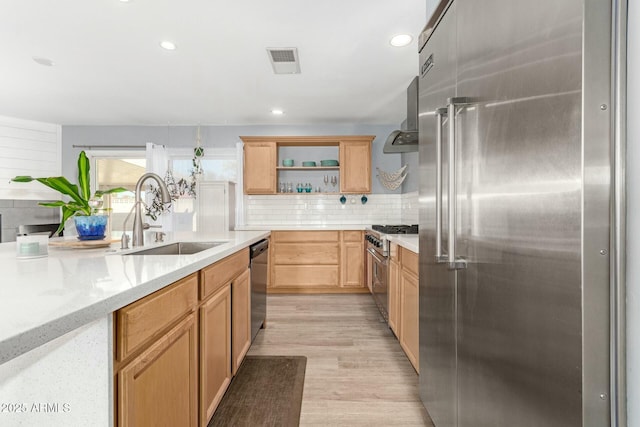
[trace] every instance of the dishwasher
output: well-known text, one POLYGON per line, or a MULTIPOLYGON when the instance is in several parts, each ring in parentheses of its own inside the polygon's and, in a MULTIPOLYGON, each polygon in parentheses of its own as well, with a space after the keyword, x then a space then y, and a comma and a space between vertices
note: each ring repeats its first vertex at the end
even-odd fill
POLYGON ((260 329, 266 327, 266 321, 267 301, 266 297, 267 291, 268 263, 268 253, 269 241, 266 238, 250 246, 250 266, 251 288, 251 341, 253 341, 260 329))

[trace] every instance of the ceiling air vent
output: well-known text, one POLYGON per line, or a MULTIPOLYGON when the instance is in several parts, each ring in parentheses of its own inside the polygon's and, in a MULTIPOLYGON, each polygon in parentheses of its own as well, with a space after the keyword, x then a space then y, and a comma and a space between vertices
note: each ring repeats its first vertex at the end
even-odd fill
POLYGON ((297 48, 266 48, 275 74, 297 74, 301 72, 299 62, 297 48))

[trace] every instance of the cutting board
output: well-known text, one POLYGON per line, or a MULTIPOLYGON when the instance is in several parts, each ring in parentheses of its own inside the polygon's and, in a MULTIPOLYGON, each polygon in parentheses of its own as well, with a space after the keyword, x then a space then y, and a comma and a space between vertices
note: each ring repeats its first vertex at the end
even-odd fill
POLYGON ((84 241, 77 240, 77 238, 72 238, 68 239, 64 238, 54 238, 49 240, 49 246, 54 247, 70 248, 79 249, 86 249, 107 247, 111 245, 112 243, 119 242, 119 239, 90 240, 84 241))

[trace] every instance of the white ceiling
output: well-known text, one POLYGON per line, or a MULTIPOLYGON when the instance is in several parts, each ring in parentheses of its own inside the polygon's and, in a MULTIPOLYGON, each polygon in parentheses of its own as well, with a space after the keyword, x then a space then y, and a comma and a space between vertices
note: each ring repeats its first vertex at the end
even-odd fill
POLYGON ((417 37, 427 20, 425 0, 133 0, 127 4, 116 0, 3 0, 0 6, 0 115, 70 125, 226 124, 231 125, 275 124, 400 124, 406 113, 406 87, 418 70, 417 37), (266 47, 297 47, 302 73, 297 75, 274 75, 266 47), (390 46, 389 39, 397 33, 409 33, 415 38, 409 46, 400 49, 390 46), (31 59, 35 56, 49 58, 57 64, 51 68, 39 65, 31 59), (158 43, 164 39, 175 41, 176 51, 161 50, 158 43), (283 108, 285 116, 271 116, 272 108, 283 108))

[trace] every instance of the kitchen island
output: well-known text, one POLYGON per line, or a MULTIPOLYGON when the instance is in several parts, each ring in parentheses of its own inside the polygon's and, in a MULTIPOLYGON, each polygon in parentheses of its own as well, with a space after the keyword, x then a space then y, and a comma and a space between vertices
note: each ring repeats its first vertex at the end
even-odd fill
POLYGON ((204 234, 182 233, 168 236, 167 241, 217 241, 225 243, 192 255, 127 255, 116 242, 105 248, 93 249, 65 249, 50 247, 48 257, 31 259, 16 259, 16 243, 0 244, 0 266, 2 270, 0 287, 0 425, 113 425, 113 312, 228 256, 268 236, 269 231, 239 231, 235 232, 204 234))

